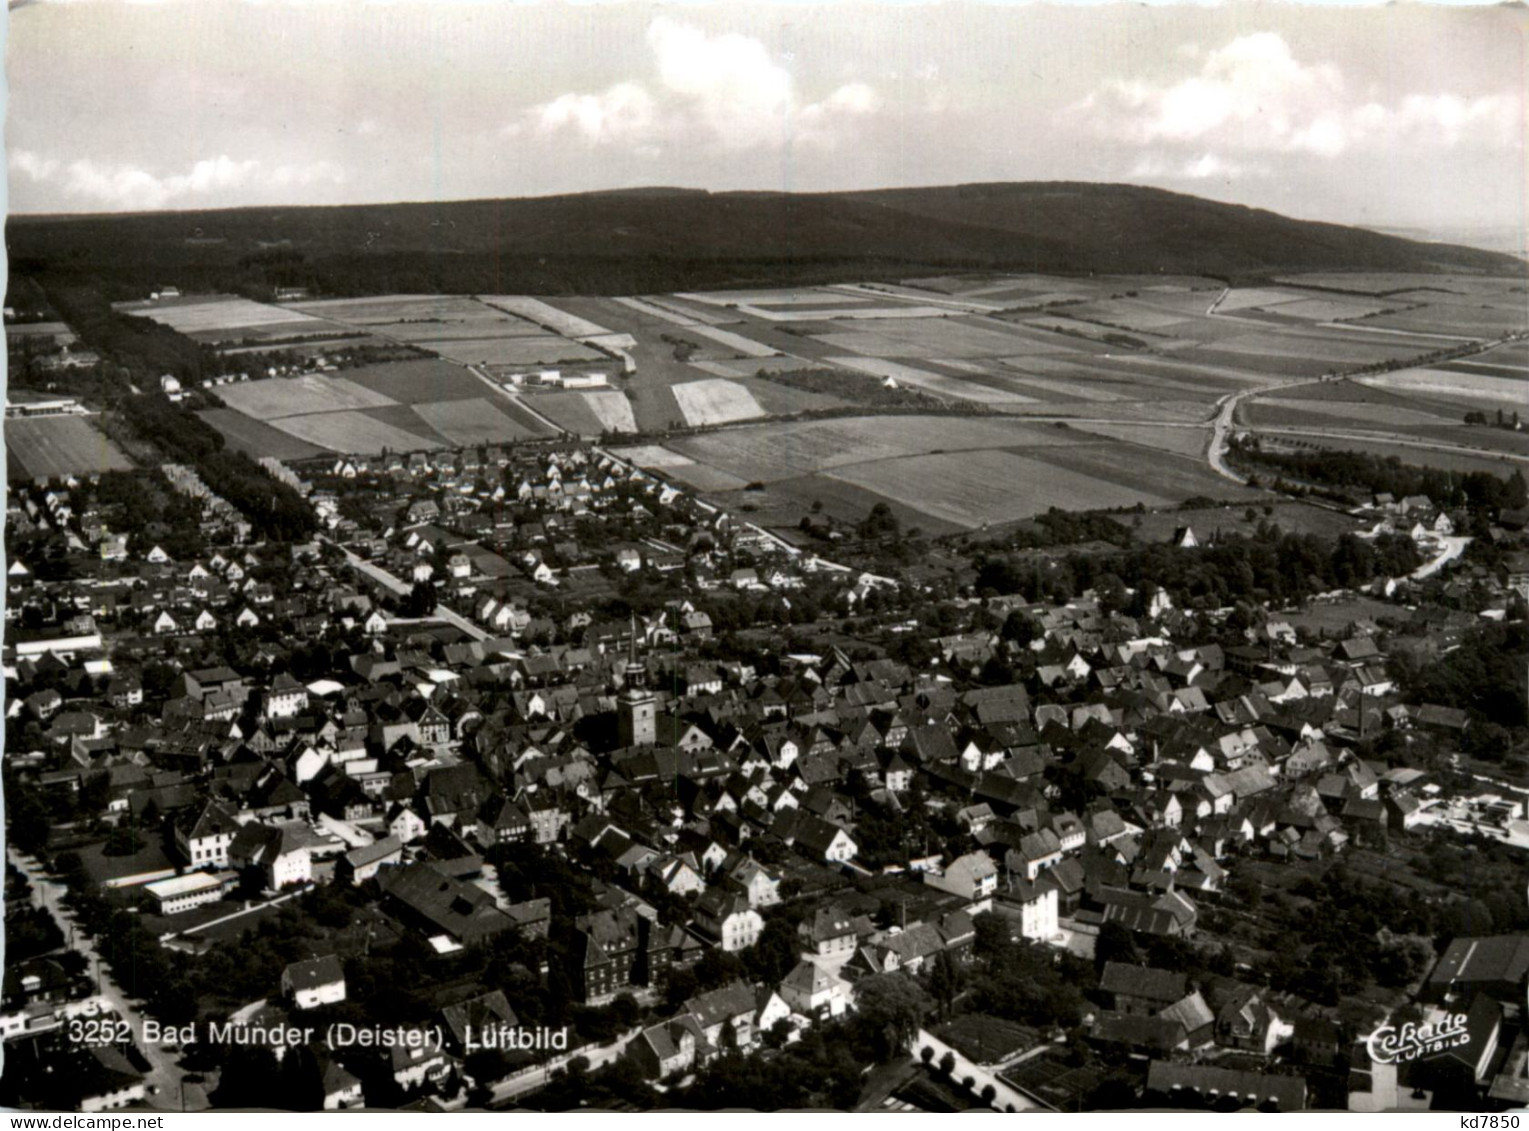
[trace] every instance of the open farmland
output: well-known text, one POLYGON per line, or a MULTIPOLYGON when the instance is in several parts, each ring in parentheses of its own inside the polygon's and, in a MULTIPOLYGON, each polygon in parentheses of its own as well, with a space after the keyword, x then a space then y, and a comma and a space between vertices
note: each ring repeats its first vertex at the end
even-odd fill
POLYGON ((1203 457, 1209 444, 1210 428, 1198 426, 1187 427, 1161 424, 1099 423, 1092 421, 1078 428, 1091 434, 1196 459, 1203 457))
POLYGON ((268 424, 232 409, 222 408, 201 411, 198 416, 222 434, 229 449, 242 452, 253 458, 271 457, 282 460, 302 460, 325 454, 325 450, 281 431, 268 424))
POLYGON ((635 417, 630 403, 624 393, 618 390, 608 391, 587 391, 582 393, 584 401, 606 430, 612 432, 637 432, 637 427, 635 417))
POLYGON ((650 444, 624 447, 617 447, 610 449, 612 454, 641 468, 656 470, 666 470, 690 465, 696 462, 688 457, 659 445, 650 444))
POLYGON ((462 367, 434 360, 388 362, 344 371, 346 379, 384 397, 390 403, 412 404, 445 400, 471 399, 483 395, 488 386, 462 367))
POLYGON ((8 473, 14 478, 30 478, 40 480, 73 475, 86 475, 115 470, 130 470, 133 465, 123 452, 88 419, 80 416, 48 416, 27 418, 7 418, 4 423, 4 435, 7 457, 8 473))
POLYGON ((1329 400, 1284 398, 1265 402, 1253 402, 1242 406, 1241 420, 1252 426, 1313 425, 1335 427, 1345 423, 1364 427, 1425 425, 1445 423, 1458 423, 1458 419, 1424 409, 1395 404, 1362 404, 1329 400))
POLYGON ((971 528, 1029 517, 1046 509, 1058 498, 1068 498, 1071 509, 1090 509, 1131 505, 1139 501, 1154 506, 1170 501, 1167 497, 1124 487, 1054 467, 1038 459, 1006 451, 988 450, 909 457, 841 467, 825 474, 832 478, 847 481, 959 526, 971 528))
POLYGON ((229 407, 259 420, 271 420, 281 417, 378 407, 395 403, 392 399, 345 378, 325 375, 311 374, 293 378, 274 378, 222 386, 216 390, 216 395, 229 407))
MULTIPOLYGON (((1428 447, 1427 436, 1414 440, 1400 435, 1394 440, 1387 440, 1383 434, 1377 434, 1375 438, 1329 437, 1311 433, 1290 437, 1265 433, 1264 446, 1271 450, 1278 450, 1293 440, 1305 448, 1365 452, 1384 458, 1394 458, 1408 464, 1458 472, 1484 471, 1501 476, 1510 475, 1515 468, 1526 469, 1524 457, 1512 458, 1509 454, 1495 455, 1488 451, 1477 454, 1428 447)), ((1482 438, 1486 430, 1468 432, 1462 429, 1461 442, 1472 442, 1482 438)))
POLYGON ((1439 368, 1414 368, 1359 378, 1361 383, 1384 389, 1503 402, 1504 406, 1521 407, 1529 402, 1529 373, 1517 378, 1439 368))
POLYGON ((430 342, 428 347, 442 357, 465 364, 500 366, 549 366, 607 360, 607 355, 580 343, 553 336, 515 336, 430 342))
POLYGON ((386 449, 399 452, 437 449, 444 446, 439 442, 400 428, 359 411, 334 411, 307 415, 287 416, 273 422, 275 428, 310 443, 335 452, 375 455, 386 449))
POLYGON ((1085 510, 1142 505, 1167 506, 1198 493, 1227 498, 1262 498, 1260 493, 1238 488, 1214 476, 1198 459, 1149 453, 1108 442, 1082 443, 1076 445, 927 454, 841 466, 824 473, 827 477, 850 482, 939 519, 968 528, 1030 517, 1065 499, 1067 508, 1085 510))
POLYGON ((1000 390, 963 378, 940 373, 936 371, 878 357, 839 356, 826 359, 833 364, 873 376, 894 381, 899 385, 916 387, 939 396, 992 404, 1019 404, 1034 403, 1038 398, 1010 390, 1000 390))
POLYGON ((434 430, 453 444, 463 446, 504 443, 533 438, 538 435, 504 414, 493 404, 482 398, 420 403, 412 406, 412 410, 434 430))
POLYGON ((115 304, 115 309, 124 314, 147 318, 196 339, 210 341, 236 340, 246 337, 290 337, 337 332, 340 328, 322 319, 292 308, 261 303, 233 295, 211 295, 115 304))
POLYGON ((715 425, 757 418, 765 413, 746 387, 736 382, 719 379, 712 379, 672 385, 672 392, 688 424, 695 426, 715 425))
POLYGON ((847 464, 934 451, 938 449, 957 451, 1073 442, 1076 436, 1066 430, 996 418, 970 417, 889 416, 865 417, 765 425, 679 439, 665 446, 700 463, 725 470, 747 481, 786 479, 847 464))
POLYGON ((8 341, 14 342, 27 339, 47 337, 59 346, 71 346, 77 339, 71 328, 62 322, 53 321, 25 323, 5 323, 5 333, 8 341))
POLYGON ((1011 332, 950 318, 920 318, 888 324, 878 324, 874 330, 848 330, 819 335, 819 339, 838 350, 872 357, 955 358, 999 357, 1032 352, 1056 351, 1071 348, 1070 343, 1039 331, 1017 328, 1011 332))
POLYGON ((561 309, 546 302, 527 296, 484 296, 483 303, 519 316, 560 336, 573 339, 608 335, 612 332, 599 324, 561 309))

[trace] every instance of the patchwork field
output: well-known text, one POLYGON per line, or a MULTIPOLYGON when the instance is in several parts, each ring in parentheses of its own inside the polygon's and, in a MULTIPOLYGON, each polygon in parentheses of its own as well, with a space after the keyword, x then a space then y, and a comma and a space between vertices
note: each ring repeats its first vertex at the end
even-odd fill
POLYGON ((337 331, 339 327, 322 319, 293 308, 261 303, 233 295, 209 295, 114 304, 114 308, 121 313, 149 319, 192 337, 209 341, 234 340, 246 337, 269 337, 296 336, 337 331))
POLYGON ((679 439, 665 446, 701 464, 719 468, 750 482, 792 478, 848 464, 944 450, 957 451, 1073 443, 1077 435, 1067 430, 999 418, 967 417, 892 416, 864 417, 765 425, 679 439))
POLYGON ((1499 401, 1517 408, 1529 403, 1529 373, 1519 377, 1503 376, 1440 368, 1414 368, 1359 378, 1361 383, 1383 389, 1407 391, 1499 401))
POLYGON ((1091 434, 1196 459, 1203 457, 1209 444, 1210 430, 1205 427, 1185 427, 1169 425, 1135 424, 1105 424, 1092 421, 1078 428, 1091 434))
POLYGON ((240 451, 256 459, 269 456, 281 460, 301 460, 323 455, 327 450, 306 442, 232 409, 222 408, 201 411, 197 416, 220 432, 231 450, 240 451))
POLYGON ((586 404, 607 432, 637 432, 637 426, 632 407, 624 393, 614 390, 605 392, 587 391, 581 394, 586 404))
POLYGON ((664 470, 686 466, 695 463, 690 458, 660 445, 638 445, 610 449, 612 454, 641 468, 647 469, 664 470))
POLYGON ((493 404, 482 398, 475 399, 420 403, 411 407, 433 430, 455 445, 464 446, 506 442, 533 438, 537 434, 521 426, 504 414, 493 404))
POLYGON ((765 413, 748 389, 736 382, 719 379, 711 379, 673 385, 671 390, 688 424, 695 426, 714 425, 759 418, 765 413))
POLYGON ((912 508, 960 526, 973 528, 990 523, 1013 521, 1042 512, 1058 498, 1067 498, 1072 509, 1089 509, 1132 505, 1139 502, 1157 506, 1172 501, 1171 496, 1135 489, 1054 465, 1046 460, 999 450, 980 451, 909 457, 841 467, 826 473, 829 477, 850 482, 883 496, 896 498, 912 508))
MULTIPOLYGON (((847 510, 839 518, 862 518, 867 501, 887 500, 927 520, 925 529, 967 529, 1029 517, 1053 505, 1086 508, 1166 505, 1197 494, 1226 499, 1261 499, 1265 496, 1218 478, 1200 458, 1203 430, 1177 429, 1194 437, 1195 451, 1181 455, 1165 444, 1155 446, 1070 428, 983 417, 859 417, 855 418, 760 426, 676 440, 657 451, 641 450, 641 460, 679 482, 719 495, 758 483, 769 497, 761 499, 756 491, 729 501, 782 510, 817 499, 827 491, 847 510)), ((1175 438, 1175 445, 1189 447, 1188 439, 1175 438)))
POLYGON ((436 359, 382 364, 344 371, 344 375, 315 374, 226 385, 215 390, 228 408, 204 413, 204 418, 227 437, 230 445, 251 455, 291 459, 307 458, 325 451, 376 454, 382 450, 407 451, 508 442, 544 437, 551 431, 512 400, 460 367, 436 359))
POLYGON ((551 366, 605 360, 607 355, 579 343, 555 336, 515 336, 431 342, 428 347, 441 356, 464 364, 502 366, 551 366))
POLYGON ((439 449, 444 444, 402 429, 360 411, 336 411, 308 415, 288 416, 273 421, 273 426, 290 435, 331 451, 370 455, 380 454, 384 449, 399 452, 439 449))
POLYGON ((396 402, 390 398, 343 377, 311 374, 293 378, 274 378, 222 386, 216 390, 216 395, 229 407, 257 420, 270 420, 283 417, 385 406, 396 402))
POLYGON ((1385 458, 1394 457, 1405 463, 1459 472, 1484 471, 1501 476, 1509 475, 1516 468, 1524 468, 1524 461, 1484 452, 1480 454, 1433 449, 1421 444, 1391 442, 1378 438, 1374 440, 1330 439, 1307 435, 1300 438, 1304 444, 1335 450, 1367 452, 1385 458))
POLYGON ((461 367, 434 360, 396 362, 345 370, 345 379, 384 397, 390 402, 409 404, 445 400, 472 399, 483 395, 488 388, 483 382, 461 367))
POLYGON ((129 470, 134 466, 117 446, 88 419, 80 416, 52 416, 25 418, 8 418, 3 422, 8 472, 12 478, 46 479, 74 475, 87 475, 114 470, 129 470))

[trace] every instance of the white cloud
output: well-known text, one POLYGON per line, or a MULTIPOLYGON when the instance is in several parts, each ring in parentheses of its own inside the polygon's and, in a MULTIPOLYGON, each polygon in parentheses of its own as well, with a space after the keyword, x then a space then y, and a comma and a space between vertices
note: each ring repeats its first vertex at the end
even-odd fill
POLYGON ((1207 152, 1182 160, 1170 159, 1158 154, 1143 155, 1130 170, 1130 177, 1151 180, 1176 180, 1199 181, 1214 179, 1226 182, 1269 175, 1267 167, 1259 164, 1228 160, 1215 153, 1207 152))
POLYGON ((58 169, 58 160, 45 158, 29 150, 19 149, 11 152, 8 162, 9 167, 12 171, 22 173, 35 182, 43 182, 49 180, 58 169))
POLYGON ((226 155, 199 160, 184 172, 162 175, 132 164, 100 162, 86 157, 66 163, 21 149, 12 153, 9 165, 38 183, 47 183, 66 195, 108 210, 146 210, 177 206, 194 206, 198 197, 216 197, 231 189, 285 188, 344 183, 344 169, 333 161, 319 161, 308 165, 288 164, 268 167, 258 160, 237 160, 226 155))
POLYGON ((734 33, 712 35, 692 25, 662 15, 651 22, 647 35, 657 82, 622 81, 599 93, 566 93, 534 107, 502 132, 517 137, 529 130, 542 134, 572 133, 591 145, 619 145, 652 155, 666 146, 700 143, 728 152, 778 148, 796 142, 828 147, 837 143, 847 122, 875 113, 881 104, 875 89, 862 81, 842 85, 817 102, 802 102, 790 71, 758 39, 734 33))
POLYGON ((1407 143, 1432 147, 1450 147, 1467 140, 1507 145, 1522 137, 1521 101, 1509 94, 1466 99, 1454 94, 1411 93, 1388 105, 1374 99, 1360 100, 1347 88, 1342 73, 1332 64, 1298 60, 1280 34, 1261 32, 1240 37, 1204 55, 1196 73, 1162 85, 1134 80, 1110 81, 1072 108, 1100 133, 1144 146, 1183 147, 1213 145, 1222 150, 1280 152, 1333 159, 1362 146, 1384 147, 1407 143))
POLYGON ((600 94, 565 94, 535 109, 533 115, 536 128, 543 133, 554 133, 571 129, 591 145, 610 143, 640 143, 652 138, 656 127, 657 109, 653 98, 640 84, 619 83, 600 94))

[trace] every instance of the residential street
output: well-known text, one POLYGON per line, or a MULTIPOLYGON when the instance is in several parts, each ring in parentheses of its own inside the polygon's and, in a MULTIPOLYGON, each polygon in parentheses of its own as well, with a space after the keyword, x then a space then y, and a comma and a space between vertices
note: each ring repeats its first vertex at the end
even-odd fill
POLYGON ((78 929, 70 912, 60 903, 67 890, 65 886, 47 879, 39 862, 9 846, 6 853, 10 861, 26 875, 32 886, 32 903, 50 913, 67 939, 72 939, 72 949, 82 954, 90 965, 91 973, 98 976, 99 994, 117 1014, 131 1025, 136 1045, 150 1063, 151 1069, 145 1079, 149 1092, 146 1102, 159 1110, 179 1111, 181 1079, 187 1074, 179 1067, 173 1054, 158 1045, 142 1041, 144 1015, 114 981, 95 948, 94 940, 78 929))

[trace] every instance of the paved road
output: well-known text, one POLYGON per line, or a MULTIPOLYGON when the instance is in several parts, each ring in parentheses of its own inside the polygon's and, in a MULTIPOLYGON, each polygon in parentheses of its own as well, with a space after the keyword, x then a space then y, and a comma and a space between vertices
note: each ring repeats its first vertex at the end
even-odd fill
POLYGON ((1471 541, 1470 537, 1452 536, 1442 538, 1442 548, 1436 556, 1417 569, 1410 575, 1412 579, 1419 580, 1429 577, 1436 573, 1448 563, 1460 557, 1471 541))
MULTIPOLYGON (((378 583, 397 596, 407 596, 413 587, 390 572, 374 563, 362 558, 326 536, 324 540, 344 554, 349 565, 378 583)), ((434 618, 450 624, 476 640, 487 640, 492 635, 443 604, 438 604, 433 614, 434 618)))
POLYGON ((576 434, 539 412, 530 402, 534 398, 512 394, 500 384, 494 381, 475 367, 469 365, 465 367, 476 377, 494 391, 496 395, 512 402, 551 429, 554 437, 567 437, 578 438, 576 434))
POLYGON ((560 1056, 522 1075, 501 1081, 491 1088, 491 1097, 485 1106, 493 1108, 547 1085, 552 1072, 582 1055, 589 1061, 589 1071, 597 1070, 619 1059, 633 1039, 641 1032, 638 1028, 609 1045, 590 1050, 580 1049, 560 1056))
POLYGON ((32 885, 32 903, 51 914, 73 949, 82 955, 98 977, 99 994, 119 1016, 131 1025, 136 1045, 152 1066, 145 1079, 150 1092, 146 1101, 150 1106, 169 1111, 179 1111, 181 1081, 186 1074, 179 1068, 172 1053, 160 1045, 143 1041, 144 1015, 115 982, 101 960, 93 941, 76 923, 72 914, 61 902, 67 891, 66 886, 47 879, 40 862, 8 846, 7 855, 10 861, 25 874, 32 885))

